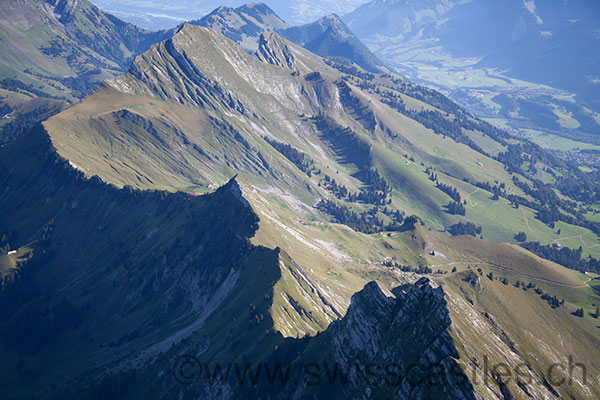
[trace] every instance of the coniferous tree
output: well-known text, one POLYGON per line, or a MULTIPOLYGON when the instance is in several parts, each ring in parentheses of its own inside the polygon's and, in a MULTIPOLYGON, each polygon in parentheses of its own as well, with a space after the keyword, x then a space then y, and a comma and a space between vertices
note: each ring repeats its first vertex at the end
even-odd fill
POLYGON ((463 215, 463 217, 466 213, 466 210, 463 204, 459 202, 453 201, 449 201, 451 202, 447 205, 449 213, 455 215, 463 215))
POLYGON ((454 236, 461 235, 468 235, 475 236, 482 232, 482 227, 474 224, 470 222, 460 222, 453 225, 448 229, 450 233, 454 236))
POLYGON ((526 233, 521 231, 522 232, 520 232, 514 236, 515 240, 519 242, 526 242, 527 238, 526 233))

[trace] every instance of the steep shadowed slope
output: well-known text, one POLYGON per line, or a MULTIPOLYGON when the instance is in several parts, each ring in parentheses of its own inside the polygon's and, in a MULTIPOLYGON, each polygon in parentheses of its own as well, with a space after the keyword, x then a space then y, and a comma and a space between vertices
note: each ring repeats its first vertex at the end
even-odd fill
MULTIPOLYGON (((11 173, 2 175, 0 230, 17 252, 18 268, 10 274, 4 274, 0 302, 0 329, 2 341, 2 397, 45 392, 49 382, 54 382, 54 391, 64 388, 69 381, 87 374, 95 375, 100 368, 106 372, 117 371, 148 362, 162 352, 203 328, 206 318, 217 308, 249 268, 264 268, 265 276, 277 272, 276 257, 272 250, 252 246, 247 241, 257 230, 257 217, 242 196, 237 182, 233 179, 210 195, 197 197, 187 194, 117 189, 95 178, 88 180, 55 153, 43 128, 38 128, 0 150, 0 168, 11 173)), ((258 299, 265 293, 257 292, 258 299)))

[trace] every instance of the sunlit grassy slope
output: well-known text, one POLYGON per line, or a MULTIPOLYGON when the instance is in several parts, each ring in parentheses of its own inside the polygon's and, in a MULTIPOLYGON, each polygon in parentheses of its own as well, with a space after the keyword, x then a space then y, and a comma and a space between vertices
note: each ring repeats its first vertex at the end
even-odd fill
MULTIPOLYGON (((490 201, 491 194, 472 186, 473 181, 504 182, 512 193, 522 195, 521 191, 512 184, 511 177, 499 162, 462 144, 434 133, 420 124, 380 103, 376 95, 353 88, 354 95, 379 123, 373 131, 366 130, 353 109, 335 103, 336 89, 334 82, 340 78, 340 72, 325 65, 321 59, 289 43, 285 44, 295 59, 294 67, 303 73, 294 77, 287 68, 261 63, 223 37, 199 27, 185 26, 173 40, 158 45, 137 60, 132 72, 107 83, 77 106, 46 123, 58 151, 87 174, 97 174, 114 184, 204 192, 238 171, 254 184, 282 187, 308 206, 312 206, 318 190, 314 186, 323 176, 315 175, 310 180, 261 139, 267 137, 290 144, 312 157, 315 167, 356 191, 362 183, 354 178, 357 161, 333 150, 307 116, 324 113, 342 125, 350 127, 364 143, 371 147, 369 163, 393 184, 393 204, 408 213, 417 214, 434 229, 441 230, 462 219, 473 221, 483 226, 483 237, 497 241, 512 241, 513 235, 521 230, 544 243, 579 235, 595 236, 583 228, 567 227, 561 235, 533 219, 530 211, 513 209, 506 201, 490 201), (425 167, 433 167, 440 181, 458 187, 463 199, 469 198, 466 218, 448 215, 442 207, 451 200, 426 179, 425 167), (310 80, 301 75, 315 70, 322 71, 320 79, 310 80), (390 137, 384 130, 395 132, 396 137, 390 137), (313 188, 306 193, 306 184, 313 188)), ((470 136, 492 155, 504 146, 478 132, 469 132, 470 136)), ((586 254, 599 254, 600 247, 586 247, 586 254)), ((276 48, 281 39, 273 38, 268 45, 276 48)), ((408 103, 425 104, 403 94, 408 103)))

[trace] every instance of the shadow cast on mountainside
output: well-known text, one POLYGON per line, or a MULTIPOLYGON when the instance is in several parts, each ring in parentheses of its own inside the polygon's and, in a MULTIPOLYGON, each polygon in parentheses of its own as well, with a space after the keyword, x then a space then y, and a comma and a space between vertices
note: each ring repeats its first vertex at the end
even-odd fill
MULTIPOLYGON (((31 249, 32 257, 20 265, 14 276, 0 291, 0 338, 3 342, 0 386, 11 396, 26 396, 46 390, 45 379, 64 388, 65 379, 74 379, 82 375, 97 378, 118 366, 117 371, 132 369, 127 363, 146 363, 204 326, 208 317, 227 297, 247 266, 260 254, 274 251, 253 247, 249 241, 258 228, 258 218, 245 200, 234 178, 213 193, 202 196, 156 191, 142 191, 105 184, 97 177, 87 178, 56 153, 44 129, 40 126, 0 150, 0 170, 9 172, 0 176, 0 184, 3 189, 0 195, 0 236, 8 236, 10 248, 31 249)), ((76 388, 90 383, 72 382, 65 387, 76 388)))
POLYGON ((280 366, 283 371, 289 373, 287 385, 279 383, 254 387, 250 393, 259 396, 270 394, 274 396, 309 398, 316 396, 337 399, 367 396, 404 399, 415 398, 456 398, 475 399, 473 386, 456 361, 458 353, 448 331, 451 323, 442 288, 433 286, 427 278, 423 278, 416 283, 399 286, 392 291, 396 297, 387 297, 375 282, 371 282, 352 297, 351 304, 344 317, 331 323, 327 329, 315 336, 298 339, 287 338, 264 360, 265 367, 276 368, 280 366))

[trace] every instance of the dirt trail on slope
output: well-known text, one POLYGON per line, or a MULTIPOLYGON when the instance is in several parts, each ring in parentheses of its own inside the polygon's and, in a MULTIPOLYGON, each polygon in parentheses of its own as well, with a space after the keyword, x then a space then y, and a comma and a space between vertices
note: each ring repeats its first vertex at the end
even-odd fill
POLYGON ((473 203, 470 199, 470 196, 476 193, 481 189, 479 188, 476 189, 476 190, 468 194, 467 199, 470 204, 472 207, 476 207, 478 203, 478 202, 473 203))
POLYGON ((535 231, 530 227, 529 222, 526 215, 525 216, 525 211, 522 209, 521 209, 523 217, 525 221, 527 227, 530 232, 534 234, 538 242, 540 241, 539 238, 539 237, 535 231))
POLYGON ((566 237, 555 239, 554 238, 553 243, 560 244, 560 241, 563 241, 572 239, 579 238, 584 248, 588 248, 589 249, 593 248, 598 247, 600 246, 600 244, 590 245, 588 246, 585 242, 583 238, 583 235, 575 235, 577 236, 566 237))
POLYGON ((511 268, 492 263, 489 263, 477 261, 462 261, 460 262, 453 262, 442 264, 432 265, 428 266, 433 269, 438 268, 443 266, 447 266, 461 264, 467 264, 480 265, 487 266, 502 270, 511 272, 522 276, 542 282, 564 287, 573 288, 584 288, 589 286, 587 284, 588 280, 581 285, 576 285, 568 284, 544 278, 539 277, 529 274, 518 271, 511 268))

